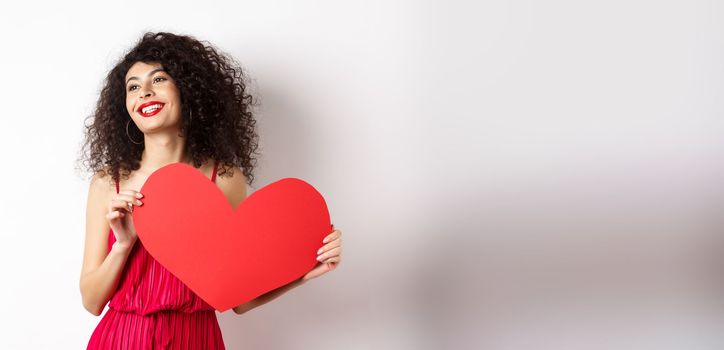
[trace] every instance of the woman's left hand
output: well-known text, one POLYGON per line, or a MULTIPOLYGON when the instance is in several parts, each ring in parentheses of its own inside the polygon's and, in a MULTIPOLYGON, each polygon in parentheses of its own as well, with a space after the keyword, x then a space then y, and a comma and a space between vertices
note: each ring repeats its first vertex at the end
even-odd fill
POLYGON ((341 231, 337 229, 334 229, 334 225, 332 225, 333 232, 326 236, 323 241, 324 245, 317 252, 318 256, 317 259, 320 263, 308 273, 302 277, 302 281, 305 282, 309 280, 320 276, 334 269, 339 265, 341 258, 341 231))

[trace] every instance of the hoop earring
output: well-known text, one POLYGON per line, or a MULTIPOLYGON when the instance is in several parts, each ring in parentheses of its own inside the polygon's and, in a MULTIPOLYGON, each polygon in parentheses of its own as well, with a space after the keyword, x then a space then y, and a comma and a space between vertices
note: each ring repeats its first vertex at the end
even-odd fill
POLYGON ((127 137, 135 144, 141 144, 144 142, 137 142, 132 139, 129 134, 129 124, 131 120, 130 117, 127 123, 126 128, 127 137))

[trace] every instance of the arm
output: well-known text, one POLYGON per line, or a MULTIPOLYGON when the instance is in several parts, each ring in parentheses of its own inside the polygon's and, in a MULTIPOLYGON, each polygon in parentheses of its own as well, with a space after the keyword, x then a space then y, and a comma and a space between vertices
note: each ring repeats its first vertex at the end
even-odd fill
POLYGON ((107 178, 101 178, 96 174, 91 181, 88 196, 86 216, 86 233, 83 263, 80 279, 80 288, 83 306, 91 313, 96 316, 100 315, 119 282, 122 271, 126 262, 132 246, 124 246, 114 243, 110 252, 107 254, 108 235, 110 228, 106 218, 107 205, 115 192, 108 183, 107 178))
POLYGON ((233 311, 237 314, 242 314, 250 310, 265 304, 279 297, 290 290, 299 286, 305 283, 301 277, 300 278, 290 283, 266 293, 248 302, 233 308, 233 311))

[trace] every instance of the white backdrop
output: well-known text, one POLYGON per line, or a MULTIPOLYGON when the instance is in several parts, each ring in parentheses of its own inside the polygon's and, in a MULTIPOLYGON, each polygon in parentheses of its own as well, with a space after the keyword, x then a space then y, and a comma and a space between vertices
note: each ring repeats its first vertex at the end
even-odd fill
POLYGON ((716 1, 512 1, 260 1, 256 2, 176 1, 104 3, 26 2, 0 5, 2 135, 0 285, 0 349, 82 349, 100 319, 83 310, 78 284, 83 250, 88 175, 75 170, 85 119, 92 111, 105 73, 145 30, 162 30, 197 36, 231 54, 246 68, 264 105, 258 116, 262 155, 255 189, 284 177, 300 177, 312 183, 326 196, 334 223, 344 234, 343 261, 338 269, 240 317, 229 311, 218 316, 228 349, 717 349, 722 347, 723 183, 724 7, 716 1))

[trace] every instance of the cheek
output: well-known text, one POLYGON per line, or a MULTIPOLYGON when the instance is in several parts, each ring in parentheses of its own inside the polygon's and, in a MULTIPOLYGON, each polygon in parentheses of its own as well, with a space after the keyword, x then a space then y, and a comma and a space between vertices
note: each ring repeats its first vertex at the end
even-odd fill
POLYGON ((168 90, 167 97, 175 103, 178 104, 180 101, 180 92, 176 86, 172 84, 168 90))
POLYGON ((129 115, 132 115, 133 113, 133 106, 131 104, 127 104, 126 106, 126 110, 129 115))

